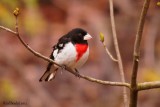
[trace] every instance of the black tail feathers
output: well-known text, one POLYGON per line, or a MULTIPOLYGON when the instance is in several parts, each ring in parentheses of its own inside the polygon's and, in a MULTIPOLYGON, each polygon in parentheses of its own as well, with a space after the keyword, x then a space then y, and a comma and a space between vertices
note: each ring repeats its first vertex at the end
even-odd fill
POLYGON ((57 71, 58 69, 59 68, 54 69, 52 73, 50 70, 52 65, 52 63, 49 63, 45 72, 42 76, 39 81, 41 82, 42 81, 50 81, 54 79, 57 71))

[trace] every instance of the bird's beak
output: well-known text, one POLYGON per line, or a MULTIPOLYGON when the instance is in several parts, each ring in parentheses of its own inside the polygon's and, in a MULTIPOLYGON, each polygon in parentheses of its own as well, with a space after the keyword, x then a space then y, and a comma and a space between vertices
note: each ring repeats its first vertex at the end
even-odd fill
POLYGON ((84 40, 88 40, 92 38, 92 36, 88 34, 84 36, 84 40))

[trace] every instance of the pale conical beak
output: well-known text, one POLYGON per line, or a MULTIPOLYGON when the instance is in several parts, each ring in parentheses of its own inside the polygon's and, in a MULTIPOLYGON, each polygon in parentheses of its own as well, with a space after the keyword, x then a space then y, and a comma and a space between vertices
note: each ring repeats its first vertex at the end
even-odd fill
POLYGON ((84 40, 88 40, 92 38, 92 36, 88 34, 84 36, 84 40))

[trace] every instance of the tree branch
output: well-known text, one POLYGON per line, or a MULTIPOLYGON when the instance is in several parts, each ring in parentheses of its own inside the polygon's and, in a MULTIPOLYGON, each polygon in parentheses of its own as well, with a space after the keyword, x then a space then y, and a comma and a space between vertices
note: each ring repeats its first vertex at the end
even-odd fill
POLYGON ((8 28, 1 26, 0 27, 0 28, 4 30, 13 34, 16 34, 16 32, 8 28))
MULTIPOLYGON (((22 44, 23 45, 24 45, 27 50, 28 50, 36 56, 42 59, 55 64, 56 65, 60 67, 64 67, 60 65, 55 62, 51 59, 45 56, 44 56, 41 54, 32 49, 28 44, 24 42, 19 33, 18 24, 17 16, 15 14, 16 20, 16 25, 15 23, 16 28, 16 32, 15 32, 12 30, 8 28, 4 27, 0 27, 1 29, 6 30, 11 33, 16 35, 22 44)), ((118 86, 123 86, 129 88, 130 88, 130 84, 129 83, 117 82, 105 81, 97 79, 87 76, 85 76, 81 74, 79 74, 79 77, 89 81, 91 82, 95 82, 96 83, 105 85, 118 86)), ((76 76, 77 74, 77 73, 70 69, 71 68, 66 67, 65 69, 76 76)))
POLYGON ((110 52, 109 51, 106 45, 105 40, 103 43, 103 47, 105 48, 106 52, 111 59, 112 60, 116 62, 118 62, 118 60, 114 58, 110 52))
MULTIPOLYGON (((117 82, 105 81, 97 79, 87 76, 85 76, 81 74, 79 74, 79 77, 87 80, 91 82, 95 82, 96 83, 105 85, 118 86, 124 86, 130 89, 130 84, 121 82, 117 82)), ((76 72, 72 71, 70 68, 66 67, 66 70, 75 75, 76 76, 77 75, 76 72)))
POLYGON ((160 81, 155 81, 153 82, 149 82, 139 83, 137 87, 138 92, 139 91, 151 89, 160 88, 160 81))
POLYGON ((140 45, 142 37, 143 30, 145 21, 145 18, 149 7, 150 1, 151 0, 145 0, 145 2, 144 2, 140 18, 137 32, 136 37, 134 49, 133 58, 133 67, 132 74, 131 83, 130 98, 130 105, 128 106, 132 107, 136 107, 137 105, 137 99, 138 95, 137 86, 137 75, 139 62, 140 50, 140 45))
MULTIPOLYGON (((113 2, 113 0, 109 0, 110 12, 111 24, 112 28, 113 38, 115 48, 117 56, 119 69, 120 71, 121 81, 124 82, 125 82, 125 78, 124 73, 123 65, 120 52, 119 49, 119 47, 117 37, 115 24, 114 17, 113 2)), ((126 107, 128 107, 128 103, 127 92, 126 88, 124 86, 123 91, 124 105, 126 107)))
POLYGON ((104 34, 100 32, 100 41, 102 42, 103 46, 105 49, 107 54, 111 59, 112 60, 116 62, 119 60, 115 59, 109 51, 106 45, 105 38, 104 39, 104 34))

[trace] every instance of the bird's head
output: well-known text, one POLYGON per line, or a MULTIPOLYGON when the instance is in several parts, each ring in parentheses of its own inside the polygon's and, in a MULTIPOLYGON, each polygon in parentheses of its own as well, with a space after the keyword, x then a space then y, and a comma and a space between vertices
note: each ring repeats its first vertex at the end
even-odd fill
POLYGON ((75 43, 86 43, 87 45, 87 40, 89 40, 93 37, 90 35, 84 30, 80 28, 76 28, 74 29, 73 30, 69 32, 69 34, 71 37, 72 42, 75 43))

